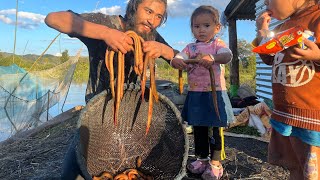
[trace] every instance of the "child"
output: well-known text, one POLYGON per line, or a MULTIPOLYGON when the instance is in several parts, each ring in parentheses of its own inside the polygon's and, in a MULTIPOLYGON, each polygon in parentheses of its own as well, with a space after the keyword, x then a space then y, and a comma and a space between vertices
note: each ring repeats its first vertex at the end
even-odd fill
POLYGON ((316 0, 266 0, 267 11, 261 14, 256 21, 258 32, 257 38, 253 41, 253 45, 258 45, 269 30, 268 30, 271 17, 281 20, 287 19, 284 23, 277 26, 274 30, 280 32, 298 25, 302 26, 305 30, 309 30, 315 33, 316 43, 305 39, 302 42, 309 48, 303 49, 298 46, 291 47, 280 52, 274 56, 260 55, 261 59, 267 64, 273 67, 272 79, 273 97, 273 101, 274 107, 271 122, 272 128, 272 133, 269 145, 268 161, 273 164, 283 166, 289 169, 290 173, 290 179, 295 179, 299 180, 306 179, 320 179, 319 162, 320 164, 320 104, 318 100, 320 96, 320 91, 318 90, 320 83, 320 52, 319 48, 320 36, 320 7, 316 0))
POLYGON ((195 43, 188 44, 171 62, 172 67, 179 69, 187 69, 188 73, 188 81, 189 89, 182 112, 182 116, 187 123, 193 126, 194 133, 195 155, 199 158, 187 166, 188 170, 197 174, 202 174, 202 179, 220 179, 223 173, 223 168, 220 161, 225 158, 224 150, 223 133, 222 127, 227 126, 227 122, 233 120, 233 114, 231 104, 226 91, 224 75, 224 65, 232 60, 232 54, 231 50, 227 48, 224 42, 216 37, 221 28, 219 21, 219 11, 211 6, 200 6, 192 13, 191 20, 191 29, 193 34, 196 39, 195 43), (219 113, 219 117, 214 108, 209 69, 211 67, 213 68, 214 74, 219 113), (198 64, 187 64, 183 61, 188 59, 200 59, 198 64), (210 159, 208 160, 209 148, 211 153, 210 159))

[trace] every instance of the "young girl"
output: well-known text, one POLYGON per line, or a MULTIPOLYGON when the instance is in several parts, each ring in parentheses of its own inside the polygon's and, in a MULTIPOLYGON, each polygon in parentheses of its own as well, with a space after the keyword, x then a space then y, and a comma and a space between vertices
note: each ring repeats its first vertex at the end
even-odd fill
POLYGON ((256 23, 258 31, 258 35, 253 44, 258 45, 265 36, 268 31, 271 17, 281 20, 287 19, 284 23, 277 26, 273 31, 280 32, 299 25, 306 30, 309 30, 315 33, 315 43, 305 38, 303 42, 307 49, 303 49, 298 46, 291 47, 273 56, 265 55, 260 55, 261 59, 267 64, 272 65, 273 69, 272 77, 273 99, 274 108, 271 121, 272 129, 271 139, 269 145, 268 161, 273 164, 283 166, 289 169, 290 173, 290 179, 320 179, 320 105, 319 101, 320 93, 317 89, 320 85, 320 52, 319 48, 320 38, 320 6, 316 0, 264 0, 268 10, 263 13, 257 18, 256 23))
POLYGON ((226 91, 224 75, 224 64, 228 63, 232 58, 232 53, 226 46, 224 42, 216 37, 221 28, 219 21, 219 14, 218 10, 211 6, 200 6, 192 13, 191 20, 191 29, 193 34, 196 39, 195 43, 188 44, 171 62, 172 67, 179 69, 187 69, 189 90, 182 113, 182 116, 187 123, 193 126, 194 134, 195 153, 198 159, 187 166, 188 170, 197 174, 202 174, 202 179, 220 179, 223 173, 223 167, 219 161, 225 159, 222 127, 227 126, 227 122, 233 120, 233 114, 231 104, 226 91), (214 107, 209 70, 210 66, 213 68, 215 81, 215 89, 216 89, 219 114, 217 115, 214 107), (189 59, 200 59, 198 64, 187 64, 183 61, 189 59), (210 148, 210 158, 208 158, 209 152, 210 148))

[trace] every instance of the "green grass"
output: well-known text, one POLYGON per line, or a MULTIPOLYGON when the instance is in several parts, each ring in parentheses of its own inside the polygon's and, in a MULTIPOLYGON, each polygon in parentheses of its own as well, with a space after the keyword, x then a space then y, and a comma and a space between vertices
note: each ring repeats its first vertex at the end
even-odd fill
MULTIPOLYGON (((156 62, 157 66, 156 73, 156 79, 167 80, 171 81, 178 85, 178 70, 171 67, 168 63, 161 59, 157 59, 156 62)), ((73 82, 80 83, 87 82, 89 75, 89 64, 88 57, 80 57, 78 64, 74 73, 73 82)), ((251 63, 249 67, 245 68, 241 65, 240 66, 239 73, 240 85, 245 83, 248 84, 255 90, 256 85, 255 84, 255 63, 251 63)), ((34 71, 40 70, 49 69, 57 65, 61 62, 59 58, 51 55, 44 55, 39 61, 33 68, 34 71)), ((35 55, 26 55, 22 56, 16 55, 15 58, 15 63, 21 67, 27 70, 31 67, 34 61, 38 57, 35 55)), ((12 55, 5 56, 0 53, 0 66, 8 66, 12 64, 12 55)), ((226 72, 225 76, 227 89, 230 87, 229 70, 230 67, 227 64, 226 68, 226 72)), ((186 86, 187 83, 187 73, 183 71, 183 81, 186 86)), ((250 61, 255 62, 255 58, 250 61)))
POLYGON ((260 137, 260 134, 256 128, 248 126, 235 126, 237 127, 230 128, 225 131, 230 132, 238 134, 244 134, 254 136, 260 137))

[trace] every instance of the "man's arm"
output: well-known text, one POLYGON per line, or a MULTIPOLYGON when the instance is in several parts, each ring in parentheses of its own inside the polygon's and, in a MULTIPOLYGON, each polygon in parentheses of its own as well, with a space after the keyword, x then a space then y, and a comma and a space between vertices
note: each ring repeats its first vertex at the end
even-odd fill
POLYGON ((45 19, 45 23, 50 27, 59 31, 60 32, 67 34, 73 34, 95 39, 102 39, 102 32, 110 32, 110 28, 107 27, 102 25, 92 23, 83 19, 77 15, 73 13, 65 11, 60 11, 62 12, 53 12, 48 14, 45 19))
POLYGON ((102 40, 106 42, 110 47, 116 51, 120 50, 123 53, 127 53, 130 49, 130 45, 133 45, 132 39, 124 33, 115 29, 110 28, 106 26, 90 22, 83 19, 79 16, 71 12, 63 11, 58 12, 53 12, 48 14, 45 19, 45 23, 50 27, 59 31, 60 32, 72 35, 83 36, 89 38, 102 40))

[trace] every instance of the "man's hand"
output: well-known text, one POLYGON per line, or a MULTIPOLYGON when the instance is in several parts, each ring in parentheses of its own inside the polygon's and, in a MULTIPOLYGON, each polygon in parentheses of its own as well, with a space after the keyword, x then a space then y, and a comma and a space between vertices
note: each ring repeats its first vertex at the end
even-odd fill
POLYGON ((109 46, 116 52, 120 51, 121 52, 124 54, 125 54, 129 51, 130 51, 133 44, 133 40, 127 35, 123 32, 113 29, 110 28, 107 32, 103 33, 102 39, 105 41, 108 46, 109 46))
POLYGON ((145 41, 142 46, 143 46, 142 48, 144 53, 149 53, 149 56, 154 59, 159 57, 162 56, 163 50, 163 44, 155 41, 145 41))

